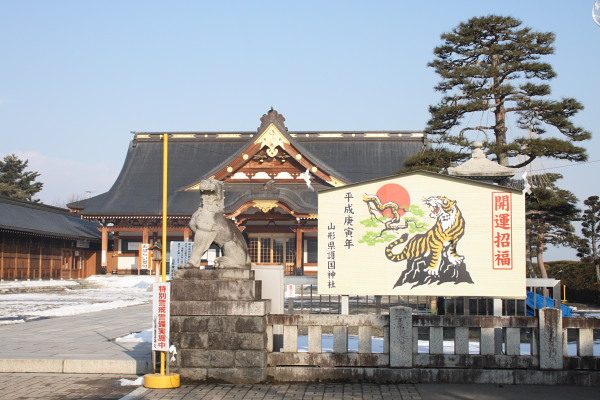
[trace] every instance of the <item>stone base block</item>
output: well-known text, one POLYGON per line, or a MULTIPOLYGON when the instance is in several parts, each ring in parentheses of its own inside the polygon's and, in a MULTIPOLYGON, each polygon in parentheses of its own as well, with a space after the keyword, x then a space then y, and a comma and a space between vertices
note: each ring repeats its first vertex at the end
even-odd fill
POLYGON ((265 381, 267 377, 266 373, 266 369, 260 368, 209 368, 207 371, 207 378, 234 384, 247 384, 260 383, 265 381))
POLYGON ((174 273, 174 281, 181 280, 197 279, 198 280, 254 280, 255 275, 254 271, 247 269, 227 269, 205 270, 201 270, 197 268, 193 268, 189 269, 176 270, 174 273))
POLYGON ((309 367, 267 367, 268 378, 280 382, 351 382, 390 383, 403 384, 412 383, 437 384, 441 383, 464 384, 496 384, 511 385, 516 384, 539 385, 566 385, 589 386, 600 386, 600 374, 596 371, 547 371, 513 370, 473 369, 402 368, 330 367, 319 368, 309 367))
POLYGON ((262 300, 258 301, 171 301, 171 316, 199 315, 230 316, 264 316, 270 312, 270 300, 262 300))
POLYGON ((262 281, 248 280, 210 280, 206 279, 198 280, 173 280, 171 284, 171 301, 209 301, 240 300, 253 301, 262 299, 262 281))
POLYGON ((181 349, 180 351, 178 367, 182 369, 191 368, 257 368, 261 369, 267 367, 267 354, 265 350, 241 350, 237 351, 217 350, 181 349))
POLYGON ((266 322, 264 317, 260 317, 252 316, 248 317, 240 316, 173 316, 171 319, 171 328, 172 332, 188 332, 192 333, 205 332, 227 332, 250 333, 261 333, 266 331, 266 322))

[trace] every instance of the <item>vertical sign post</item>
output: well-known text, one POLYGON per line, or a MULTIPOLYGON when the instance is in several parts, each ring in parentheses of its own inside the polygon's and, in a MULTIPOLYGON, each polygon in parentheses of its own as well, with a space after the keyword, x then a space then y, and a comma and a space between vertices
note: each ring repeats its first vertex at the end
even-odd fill
POLYGON ((152 350, 155 351, 168 352, 169 345, 170 317, 170 282, 157 282, 153 288, 153 313, 152 336, 152 350))
MULTIPOLYGON (((154 291, 154 301, 157 310, 153 310, 153 319, 156 319, 156 329, 152 330, 157 332, 156 341, 157 350, 161 351, 161 359, 160 374, 149 374, 145 376, 144 383, 144 387, 160 389, 176 388, 180 386, 180 374, 166 374, 166 357, 169 346, 169 340, 168 336, 169 330, 170 304, 170 287, 167 281, 166 276, 167 245, 168 209, 168 134, 163 134, 162 137, 164 142, 163 151, 163 189, 162 236, 162 266, 161 270, 162 274, 162 283, 156 283, 154 291), (163 322, 161 328, 161 317, 163 322)), ((153 334, 153 350, 155 343, 155 338, 153 334)))
POLYGON ((149 258, 150 248, 149 244, 145 243, 139 245, 139 270, 142 271, 148 271, 149 267, 149 258))

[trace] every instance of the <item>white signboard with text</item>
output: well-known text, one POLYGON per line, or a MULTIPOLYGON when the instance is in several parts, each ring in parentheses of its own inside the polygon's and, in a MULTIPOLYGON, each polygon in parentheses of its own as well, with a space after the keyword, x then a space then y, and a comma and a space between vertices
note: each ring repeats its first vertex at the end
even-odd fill
POLYGON ((150 249, 150 245, 146 243, 139 245, 139 254, 140 266, 140 270, 147 270, 149 269, 150 261, 149 257, 150 249))
POLYGON ((168 351, 169 345, 169 336, 170 326, 169 322, 170 318, 170 282, 156 282, 153 287, 153 304, 152 313, 153 317, 152 326, 152 351, 168 351))
POLYGON ((187 241, 171 241, 170 244, 170 263, 169 280, 172 280, 174 271, 178 269, 181 265, 185 265, 189 260, 192 253, 193 246, 193 242, 187 241))

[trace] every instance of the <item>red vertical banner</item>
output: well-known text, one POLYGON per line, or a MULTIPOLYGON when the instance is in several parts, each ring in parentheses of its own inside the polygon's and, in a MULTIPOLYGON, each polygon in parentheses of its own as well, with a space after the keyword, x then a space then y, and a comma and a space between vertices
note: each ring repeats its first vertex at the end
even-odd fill
POLYGON ((512 270, 514 262, 512 245, 513 241, 512 226, 513 213, 512 204, 512 193, 506 192, 492 192, 492 261, 494 270, 512 270))
POLYGON ((152 339, 152 350, 159 351, 168 351, 169 345, 169 334, 170 326, 169 322, 170 316, 170 282, 155 282, 153 289, 153 316, 152 339))

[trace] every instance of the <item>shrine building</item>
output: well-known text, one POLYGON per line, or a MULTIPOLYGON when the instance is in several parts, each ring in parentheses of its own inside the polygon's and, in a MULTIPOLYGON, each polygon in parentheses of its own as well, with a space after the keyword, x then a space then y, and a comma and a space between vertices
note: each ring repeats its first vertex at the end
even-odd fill
POLYGON ((101 237, 97 223, 80 219, 65 209, 28 201, 0 196, 0 280, 61 279, 78 279, 85 278, 98 272, 101 237))
POLYGON ((246 237, 253 265, 285 265, 285 275, 313 275, 317 273, 317 224, 318 214, 317 191, 392 175, 403 169, 405 160, 423 150, 426 145, 426 136, 423 132, 407 131, 288 131, 284 117, 272 108, 261 119, 261 125, 256 132, 134 132, 122 170, 110 191, 85 200, 69 204, 69 208, 86 219, 99 222, 102 235, 102 272, 137 274, 139 266, 138 254, 140 243, 154 245, 161 241, 162 225, 162 193, 163 135, 168 135, 168 241, 193 241, 193 233, 187 223, 200 204, 199 183, 204 179, 213 178, 224 182, 226 216, 233 220, 246 237))

